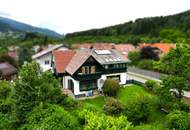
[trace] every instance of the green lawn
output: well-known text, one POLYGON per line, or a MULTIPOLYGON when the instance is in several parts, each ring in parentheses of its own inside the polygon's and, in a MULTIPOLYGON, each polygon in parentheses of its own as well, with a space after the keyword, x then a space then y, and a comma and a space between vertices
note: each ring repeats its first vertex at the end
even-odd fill
MULTIPOLYGON (((159 124, 159 125, 164 123, 165 118, 165 114, 159 111, 156 106, 157 100, 158 102, 158 97, 155 95, 147 91, 144 87, 137 85, 132 84, 121 88, 119 92, 117 97, 116 98, 124 105, 126 105, 130 103, 133 103, 137 102, 140 98, 146 98, 150 100, 151 108, 151 112, 148 123, 151 124, 159 124)), ((93 105, 95 107, 99 110, 101 111, 103 106, 105 102, 105 97, 103 96, 99 96, 99 97, 92 99, 83 100, 82 103, 85 106, 87 104, 93 105)))
POLYGON ((119 93, 118 94, 117 99, 123 103, 125 105, 129 104, 130 103, 136 102, 141 98, 154 98, 154 95, 151 94, 146 91, 143 87, 136 85, 130 84, 132 85, 128 85, 120 89, 119 93))

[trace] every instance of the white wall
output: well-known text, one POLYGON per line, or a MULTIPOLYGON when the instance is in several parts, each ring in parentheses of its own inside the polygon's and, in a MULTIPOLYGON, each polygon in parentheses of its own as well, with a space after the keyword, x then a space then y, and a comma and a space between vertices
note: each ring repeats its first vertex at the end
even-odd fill
POLYGON ((100 79, 98 79, 98 84, 97 82, 98 88, 100 91, 103 85, 102 82, 102 79, 104 82, 107 78, 107 76, 121 75, 120 76, 120 84, 125 84, 127 79, 127 74, 125 71, 124 73, 120 73, 108 74, 102 75, 100 79))
POLYGON ((64 76, 63 79, 63 89, 68 89, 68 80, 72 80, 74 84, 74 95, 77 95, 86 94, 86 91, 82 91, 81 93, 79 86, 80 88, 80 84, 79 81, 78 81, 74 79, 70 76, 64 76))
POLYGON ((37 64, 38 62, 40 66, 43 72, 44 72, 51 69, 51 63, 52 53, 51 52, 47 54, 42 56, 37 59, 36 60, 37 64), (48 65, 46 64, 45 63, 46 60, 49 60, 49 64, 48 65))

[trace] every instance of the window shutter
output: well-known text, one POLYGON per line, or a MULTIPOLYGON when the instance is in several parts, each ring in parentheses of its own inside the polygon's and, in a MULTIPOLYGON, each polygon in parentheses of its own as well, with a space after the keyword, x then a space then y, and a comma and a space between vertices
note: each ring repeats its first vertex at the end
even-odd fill
POLYGON ((85 67, 82 67, 82 73, 85 74, 85 67))
POLYGON ((92 66, 92 71, 91 69, 92 73, 95 73, 95 66, 92 66))

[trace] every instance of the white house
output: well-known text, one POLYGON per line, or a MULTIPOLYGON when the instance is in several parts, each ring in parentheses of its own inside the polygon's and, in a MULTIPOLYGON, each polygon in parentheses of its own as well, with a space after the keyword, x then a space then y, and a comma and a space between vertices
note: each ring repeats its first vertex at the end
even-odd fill
POLYGON ((49 47, 46 49, 45 49, 38 53, 32 56, 32 59, 36 61, 38 63, 39 63, 40 66, 43 72, 49 70, 51 70, 51 66, 52 52, 56 50, 60 50, 64 51, 69 49, 62 44, 57 44, 59 45, 54 45, 49 47))
POLYGON ((108 78, 111 78, 119 81, 120 84, 125 84, 127 79, 127 68, 128 60, 123 56, 116 50, 112 49, 108 50, 83 49, 83 50, 74 51, 70 50, 66 51, 53 51, 52 65, 54 73, 62 79, 62 85, 63 89, 68 89, 72 91, 76 98, 77 97, 84 96, 89 94, 89 92, 93 92, 95 90, 101 90, 105 80, 108 78))

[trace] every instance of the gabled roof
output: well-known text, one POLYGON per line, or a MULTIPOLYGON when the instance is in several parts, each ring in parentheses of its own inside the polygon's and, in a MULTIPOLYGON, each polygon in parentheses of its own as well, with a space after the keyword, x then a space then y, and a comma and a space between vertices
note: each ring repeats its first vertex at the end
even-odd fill
POLYGON ((75 51, 69 50, 65 50, 67 51, 53 51, 53 56, 55 60, 55 65, 57 74, 58 73, 64 73, 67 66, 72 58, 75 54, 75 51))
POLYGON ((175 50, 176 46, 175 44, 165 43, 155 43, 151 44, 143 43, 144 44, 140 44, 140 48, 147 47, 147 46, 154 47, 158 48, 160 50, 164 53, 168 53, 170 49, 174 48, 175 50))
POLYGON ((75 55, 74 55, 70 61, 70 62, 67 67, 66 70, 69 74, 73 75, 85 61, 91 56, 90 53, 86 53, 83 51, 77 51, 75 55))
POLYGON ((135 49, 135 47, 131 44, 116 44, 118 45, 114 45, 114 48, 120 52, 127 51, 128 52, 136 50, 135 49))
POLYGON ((86 61, 89 57, 93 57, 97 62, 103 65, 105 64, 109 64, 124 63, 129 62, 129 60, 127 59, 116 50, 115 49, 105 50, 87 49, 83 49, 75 52, 73 51, 57 51, 53 52, 53 55, 55 60, 55 64, 56 70, 58 73, 62 73, 67 72, 71 75, 73 75, 86 61))
POLYGON ((109 50, 114 48, 114 43, 97 43, 93 44, 93 47, 91 48, 96 49, 102 49, 103 50, 108 49, 109 50))
POLYGON ((32 59, 36 59, 48 53, 52 52, 52 51, 64 46, 63 44, 59 44, 57 45, 53 45, 53 46, 41 51, 38 53, 32 56, 32 59))
POLYGON ((7 76, 12 75, 17 73, 18 71, 15 67, 6 62, 2 62, 4 63, 0 63, 0 71, 2 75, 3 76, 7 76))
POLYGON ((91 50, 92 56, 101 64, 109 64, 122 63, 129 62, 129 60, 121 54, 121 53, 114 49, 111 49, 107 51, 110 51, 110 54, 106 54, 100 55, 96 53, 96 50, 91 50))

